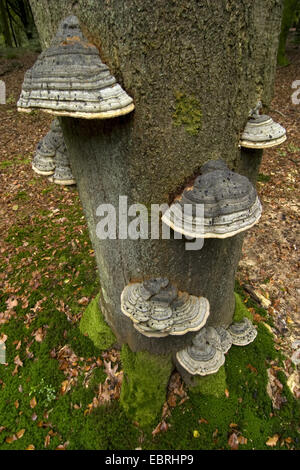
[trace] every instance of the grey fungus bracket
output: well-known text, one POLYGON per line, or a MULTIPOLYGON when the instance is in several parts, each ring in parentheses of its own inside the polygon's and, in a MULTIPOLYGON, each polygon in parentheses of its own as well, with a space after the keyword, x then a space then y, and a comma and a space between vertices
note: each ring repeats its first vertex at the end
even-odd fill
POLYGON ((48 49, 41 53, 33 67, 26 72, 20 98, 17 105, 20 112, 30 112, 35 108, 54 115, 88 119, 103 119, 121 116, 129 113, 134 110, 133 99, 123 90, 107 67, 101 60, 98 49, 85 38, 80 28, 79 21, 76 16, 68 16, 60 25, 56 35, 48 49))
POLYGON ((72 185, 76 184, 70 166, 69 158, 62 131, 58 117, 52 121, 50 130, 42 140, 38 144, 35 156, 32 163, 32 167, 33 171, 40 175, 49 176, 49 181, 62 185, 72 185))
POLYGON ((250 320, 246 316, 242 322, 237 322, 232 324, 228 329, 230 335, 232 340, 232 344, 238 346, 245 346, 253 342, 257 335, 257 331, 250 320))
POLYGON ((54 119, 51 124, 51 127, 49 131, 46 135, 39 143, 36 150, 35 156, 32 163, 32 167, 33 171, 40 175, 47 176, 52 175, 55 170, 55 157, 57 149, 61 146, 64 141, 62 131, 58 119, 54 119))
POLYGON ((225 362, 225 354, 228 352, 232 345, 245 346, 253 342, 257 335, 257 331, 249 319, 245 317, 242 322, 234 323, 227 329, 220 327, 203 327, 192 340, 192 344, 176 353, 176 359, 180 366, 190 374, 203 376, 216 373, 225 362))
POLYGON ((193 339, 192 344, 186 348, 176 353, 176 358, 179 364, 190 374, 204 376, 219 372, 218 371, 225 362, 225 355, 222 348, 221 339, 215 328, 211 327, 204 327, 193 339))
POLYGON ((257 106, 250 112, 250 116, 240 140, 240 146, 245 148, 262 149, 279 145, 287 139, 285 128, 278 123, 274 122, 270 116, 266 115, 260 115, 259 112, 262 106, 261 102, 258 102, 257 106))
POLYGON ((75 185, 76 183, 72 173, 69 160, 68 153, 65 143, 61 143, 63 144, 57 149, 55 157, 55 171, 53 175, 49 177, 49 181, 56 184, 69 186, 70 185, 75 185))
POLYGON ((220 338, 221 343, 221 347, 224 354, 225 354, 228 352, 232 345, 232 338, 228 330, 220 326, 216 327, 215 326, 215 331, 216 331, 220 338))
POLYGON ((187 187, 161 218, 163 222, 177 232, 193 238, 224 238, 231 237, 250 228, 257 223, 261 216, 262 208, 255 189, 249 180, 245 177, 229 170, 222 160, 208 161, 201 169, 201 175, 196 178, 192 186, 187 187), (199 216, 198 208, 202 204, 204 209, 204 214, 199 216), (185 207, 191 208, 188 212, 185 207))
POLYGON ((121 309, 124 315, 130 318, 134 325, 135 329, 145 336, 149 337, 158 338, 166 337, 170 335, 178 336, 183 335, 191 331, 198 331, 205 325, 209 315, 209 303, 207 298, 190 295, 185 292, 179 292, 176 287, 171 284, 168 279, 162 278, 157 278, 141 283, 132 283, 125 287, 121 295, 121 309))

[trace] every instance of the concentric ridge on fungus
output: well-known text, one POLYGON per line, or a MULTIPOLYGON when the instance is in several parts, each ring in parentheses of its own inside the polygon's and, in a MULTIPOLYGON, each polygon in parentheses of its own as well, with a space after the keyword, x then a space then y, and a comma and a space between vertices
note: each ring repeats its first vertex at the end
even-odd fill
POLYGON ((192 345, 176 353, 176 359, 182 367, 192 375, 199 375, 203 376, 216 373, 225 362, 225 358, 224 349, 228 348, 223 345, 220 337, 215 328, 211 327, 204 327, 199 332, 192 340, 192 345))
POLYGON ((259 111, 262 106, 262 102, 258 102, 257 106, 250 114, 250 116, 244 131, 241 137, 240 144, 241 146, 246 148, 261 149, 267 148, 279 145, 287 139, 285 128, 278 123, 274 122, 270 116, 266 115, 260 115, 259 111))
POLYGON ((188 372, 192 375, 199 375, 203 376, 216 373, 225 362, 225 354, 228 352, 232 345, 245 346, 253 342, 257 335, 257 331, 249 319, 245 317, 242 322, 234 323, 227 329, 220 327, 205 327, 201 329, 193 339, 191 345, 176 353, 176 358, 179 364, 188 372))
POLYGON ((232 344, 239 346, 245 346, 253 342, 257 335, 257 331, 250 320, 246 316, 243 321, 234 323, 228 328, 228 331, 231 336, 232 344))
POLYGON ((250 228, 259 221, 262 211, 262 207, 254 187, 246 177, 230 171, 222 160, 207 162, 201 169, 201 175, 196 178, 193 185, 186 188, 183 192, 165 213, 162 217, 163 222, 169 226, 175 231, 193 238, 225 238, 230 237, 250 228), (204 209, 204 215, 199 216, 198 208, 202 205, 204 209))
POLYGON ((139 283, 132 283, 125 287, 121 295, 121 311, 132 320, 135 328, 142 334, 149 337, 165 337, 169 335, 183 335, 190 331, 197 331, 204 326, 209 315, 209 303, 207 299, 190 295, 184 292, 179 292, 176 287, 169 283, 169 279, 158 278, 139 283))
POLYGON ((54 119, 51 124, 50 130, 37 146, 36 153, 32 163, 32 168, 37 174, 42 175, 48 176, 53 174, 55 170, 55 157, 57 150, 62 144, 64 140, 61 128, 58 119, 54 119))
POLYGON ((76 184, 70 166, 69 158, 62 131, 58 117, 52 121, 50 130, 42 140, 38 144, 35 156, 32 163, 32 169, 38 174, 48 176, 50 181, 61 185, 72 185, 76 184))
POLYGON ((98 49, 84 38, 77 16, 70 16, 61 23, 57 33, 49 48, 40 55, 31 69, 26 72, 21 94, 18 104, 18 111, 29 112, 33 109, 38 108, 45 112, 56 115, 90 119, 101 119, 117 117, 131 112, 134 108, 133 101, 116 81, 105 64, 101 60, 98 49))

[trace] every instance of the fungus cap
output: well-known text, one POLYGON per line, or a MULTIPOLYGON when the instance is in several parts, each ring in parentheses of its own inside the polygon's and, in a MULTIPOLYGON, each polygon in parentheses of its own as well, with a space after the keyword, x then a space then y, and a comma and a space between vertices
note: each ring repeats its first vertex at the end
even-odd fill
POLYGON ((162 217, 162 221, 175 231, 193 238, 225 238, 230 237, 250 228, 257 223, 261 215, 262 208, 255 189, 247 178, 229 170, 222 160, 207 162, 201 169, 201 175, 196 178, 192 186, 187 187, 162 217))
POLYGON ((259 109, 263 106, 259 101, 256 107, 250 114, 250 117, 247 123, 244 131, 241 137, 240 144, 241 146, 246 148, 261 149, 267 148, 279 145, 286 140, 286 130, 278 123, 274 122, 270 116, 266 115, 259 115, 259 109))
POLYGON ((222 349, 221 340, 216 330, 212 327, 204 328, 201 329, 199 333, 193 338, 192 345, 176 353, 177 360, 182 367, 192 375, 199 375, 203 376, 216 373, 225 362, 225 356, 222 349))
POLYGON ((234 345, 241 346, 245 346, 253 342, 257 335, 257 331, 250 320, 246 316, 242 322, 237 322, 232 324, 228 329, 229 334, 231 335, 232 343, 234 345))
POLYGON ((121 311, 132 320, 135 328, 142 334, 149 337, 165 337, 169 335, 183 335, 188 332, 193 331, 197 331, 202 328, 205 324, 209 315, 209 305, 208 300, 202 297, 193 296, 183 292, 179 292, 176 287, 169 283, 168 279, 162 278, 158 278, 140 283, 132 283, 125 287, 121 295, 121 311))
POLYGON ((32 163, 32 167, 33 171, 40 175, 48 176, 53 174, 55 170, 55 156, 58 148, 63 144, 64 140, 60 124, 58 119, 54 119, 51 124, 50 130, 37 146, 36 153, 32 163))
POLYGON ((111 118, 127 114, 134 109, 133 101, 117 82, 114 76, 112 76, 107 66, 102 62, 96 47, 85 39, 81 31, 77 16, 70 16, 61 23, 57 33, 49 48, 40 55, 31 69, 26 72, 21 94, 18 103, 18 111, 28 112, 37 108, 54 115, 90 119, 100 119, 111 118))

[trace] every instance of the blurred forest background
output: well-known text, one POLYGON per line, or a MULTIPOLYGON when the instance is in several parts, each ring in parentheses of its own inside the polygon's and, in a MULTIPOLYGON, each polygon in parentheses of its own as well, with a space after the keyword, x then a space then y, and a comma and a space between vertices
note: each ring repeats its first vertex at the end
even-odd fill
POLYGON ((10 58, 25 49, 29 49, 35 52, 39 52, 41 50, 37 31, 35 25, 33 16, 29 0, 0 0, 0 55, 10 58))

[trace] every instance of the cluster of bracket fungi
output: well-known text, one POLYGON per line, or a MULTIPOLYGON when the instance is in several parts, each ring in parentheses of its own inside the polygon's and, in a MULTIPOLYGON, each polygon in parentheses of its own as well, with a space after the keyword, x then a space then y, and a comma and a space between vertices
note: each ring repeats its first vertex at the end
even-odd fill
POLYGON ((46 135, 39 143, 37 147, 35 156, 32 163, 32 168, 38 175, 48 176, 50 181, 62 185, 74 185, 75 181, 71 169, 67 149, 59 121, 56 117, 52 122, 50 130, 46 135))
POLYGON ((244 318, 242 322, 234 323, 227 328, 206 326, 209 315, 209 303, 206 298, 193 296, 185 292, 181 292, 165 278, 155 278, 139 283, 133 283, 126 286, 121 295, 121 309, 124 314, 131 319, 136 330, 148 337, 160 338, 172 335, 183 335, 191 331, 198 332, 192 341, 192 345, 178 352, 176 358, 179 364, 192 375, 206 375, 216 373, 225 362, 225 355, 232 345, 244 346, 251 343, 257 335, 257 331, 248 318, 244 318))
MULTIPOLYGON (((18 111, 27 112, 36 109, 58 116, 86 119, 109 119, 130 113, 134 110, 133 99, 123 90, 100 57, 98 49, 84 37, 77 16, 68 16, 60 25, 58 31, 49 48, 41 54, 31 69, 26 73, 18 106, 18 111)), ((147 337, 160 338, 172 335, 184 335, 190 332, 196 333, 188 347, 177 352, 176 357, 179 364, 192 375, 205 375, 217 372, 224 363, 226 354, 232 345, 245 346, 255 339, 257 332, 249 319, 245 318, 242 322, 234 323, 227 328, 206 326, 209 315, 209 303, 207 299, 179 291, 167 278, 157 278, 133 283, 125 287, 121 295, 121 311, 130 318, 136 330, 147 337)), ((224 238, 231 237, 250 228, 259 221, 262 209, 255 189, 247 178, 229 170, 222 160, 208 162, 202 166, 200 174, 190 186, 186 187, 163 216, 162 221, 176 231, 192 238, 224 238), (204 216, 199 218, 197 208, 201 204, 204 208, 204 216), (183 209, 187 205, 192 208, 187 215, 183 209)), ((74 184, 59 120, 55 119, 49 132, 39 144, 33 163, 33 170, 40 174, 50 176, 54 182, 61 184, 74 184)), ((255 108, 250 112, 248 122, 240 140, 240 147, 260 149, 280 144, 286 140, 286 130, 268 116, 259 114, 262 102, 258 102, 255 108)))

